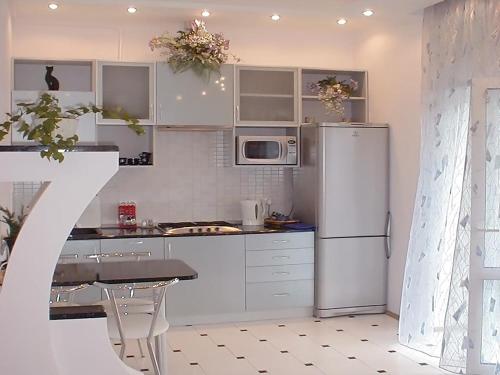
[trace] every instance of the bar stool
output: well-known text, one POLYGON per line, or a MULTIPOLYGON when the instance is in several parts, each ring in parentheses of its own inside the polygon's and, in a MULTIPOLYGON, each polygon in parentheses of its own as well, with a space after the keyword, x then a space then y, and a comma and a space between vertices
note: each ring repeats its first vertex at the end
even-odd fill
POLYGON ((121 342, 120 359, 124 359, 126 344, 127 339, 139 340, 146 339, 149 354, 156 375, 161 375, 159 365, 154 350, 152 341, 153 337, 158 348, 160 335, 164 334, 170 327, 165 315, 165 294, 167 288, 174 285, 180 281, 177 278, 169 281, 164 281, 152 283, 128 284, 107 284, 95 281, 94 285, 104 289, 111 304, 113 314, 108 316, 108 333, 111 339, 119 339, 121 342), (132 311, 117 304, 115 296, 115 292, 126 290, 152 290, 153 298, 152 303, 154 308, 152 312, 144 312, 132 311))

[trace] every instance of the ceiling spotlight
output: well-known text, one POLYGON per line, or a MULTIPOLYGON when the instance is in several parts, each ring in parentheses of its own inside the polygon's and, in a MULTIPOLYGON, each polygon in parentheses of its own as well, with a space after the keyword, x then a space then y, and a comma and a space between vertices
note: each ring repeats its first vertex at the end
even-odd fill
POLYGON ((364 10, 362 14, 367 17, 369 17, 373 15, 374 13, 374 11, 370 9, 365 9, 367 10, 364 10))
POLYGON ((133 14, 137 12, 137 8, 136 7, 132 7, 132 6, 127 9, 128 13, 133 14))
POLYGON ((209 17, 210 15, 210 11, 206 9, 204 10, 203 10, 201 14, 203 18, 204 17, 209 17))
POLYGON ((345 25, 347 23, 347 19, 343 18, 341 18, 337 20, 337 24, 341 25, 345 25))
POLYGON ((272 20, 274 21, 278 21, 280 20, 280 16, 277 14, 273 14, 271 17, 272 20))
POLYGON ((58 8, 58 4, 54 3, 49 3, 48 7, 50 8, 48 9, 55 10, 58 8))

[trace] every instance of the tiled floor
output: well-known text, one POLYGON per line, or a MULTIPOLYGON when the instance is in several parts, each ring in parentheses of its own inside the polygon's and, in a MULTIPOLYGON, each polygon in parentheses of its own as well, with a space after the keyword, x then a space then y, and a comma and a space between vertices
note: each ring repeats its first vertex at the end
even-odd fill
MULTIPOLYGON (((434 375, 448 373, 437 368, 437 360, 433 358, 399 345, 397 341, 397 321, 386 315, 370 315, 366 316, 342 317, 318 320, 313 318, 292 319, 183 327, 172 327, 168 333, 169 350, 168 357, 169 375, 247 375, 260 373, 286 375, 363 375, 374 374, 423 375, 434 375)), ((135 356, 127 359, 134 368, 144 368, 151 367, 137 359, 137 353, 127 353, 135 356)))

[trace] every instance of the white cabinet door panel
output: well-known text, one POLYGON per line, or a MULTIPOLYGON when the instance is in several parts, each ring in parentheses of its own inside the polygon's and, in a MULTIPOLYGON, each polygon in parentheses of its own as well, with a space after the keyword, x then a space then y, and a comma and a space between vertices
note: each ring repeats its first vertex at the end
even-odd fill
POLYGON ((305 249, 294 249, 272 250, 250 251, 246 252, 246 263, 247 267, 256 266, 265 266, 272 265, 270 266, 278 265, 303 264, 314 263, 314 248, 307 248, 305 249))
POLYGON ((262 311, 278 309, 282 309, 300 307, 308 307, 313 305, 314 284, 313 280, 301 280, 299 281, 291 281, 264 283, 253 283, 247 284, 247 310, 252 311, 262 311))
POLYGON ((300 280, 314 279, 314 264, 299 264, 297 265, 264 266, 260 267, 247 267, 246 274, 246 282, 272 282, 277 281, 300 280))
POLYGON ((198 272, 198 279, 181 282, 168 290, 166 299, 167 311, 167 316, 181 317, 243 312, 245 308, 245 259, 244 236, 209 236, 173 238, 166 238, 167 253, 172 258, 181 259, 198 272))
POLYGON ((310 248, 314 247, 314 232, 299 232, 297 233, 282 233, 264 234, 246 235, 246 250, 286 249, 293 249, 310 248))

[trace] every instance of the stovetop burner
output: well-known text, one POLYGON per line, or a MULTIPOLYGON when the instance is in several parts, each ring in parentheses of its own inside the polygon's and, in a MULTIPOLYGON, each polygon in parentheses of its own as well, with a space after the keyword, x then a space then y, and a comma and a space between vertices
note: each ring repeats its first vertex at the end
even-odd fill
POLYGON ((232 225, 233 227, 236 225, 223 221, 202 221, 198 222, 174 222, 158 223, 158 227, 162 229, 173 228, 195 227, 202 226, 227 226, 231 227, 232 225))

